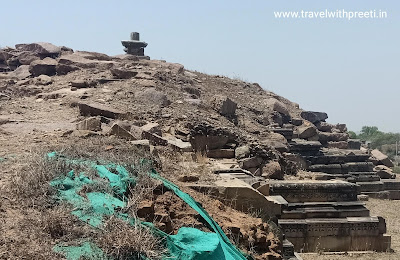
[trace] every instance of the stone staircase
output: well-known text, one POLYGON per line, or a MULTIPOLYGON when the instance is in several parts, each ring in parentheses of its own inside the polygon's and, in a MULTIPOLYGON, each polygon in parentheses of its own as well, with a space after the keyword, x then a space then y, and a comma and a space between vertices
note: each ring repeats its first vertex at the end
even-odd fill
POLYGON ((307 170, 313 172, 320 173, 319 177, 323 179, 334 179, 345 180, 358 185, 361 193, 374 198, 391 199, 400 199, 400 180, 394 179, 395 175, 378 175, 378 173, 373 170, 374 164, 368 161, 370 155, 360 150, 340 149, 335 149, 321 148, 317 151, 318 143, 301 140, 302 145, 300 148, 297 144, 293 145, 293 151, 301 155, 308 166, 307 170), (311 150, 307 145, 312 147, 316 149, 311 150))
POLYGON ((361 201, 357 201, 358 189, 357 185, 349 182, 336 180, 330 181, 296 181, 270 181, 270 195, 280 195, 288 202, 287 207, 283 209, 281 217, 278 221, 286 237, 294 246, 294 250, 298 252, 339 251, 385 251, 390 250, 391 237, 386 234, 386 224, 384 218, 378 217, 370 216, 369 211, 361 201))

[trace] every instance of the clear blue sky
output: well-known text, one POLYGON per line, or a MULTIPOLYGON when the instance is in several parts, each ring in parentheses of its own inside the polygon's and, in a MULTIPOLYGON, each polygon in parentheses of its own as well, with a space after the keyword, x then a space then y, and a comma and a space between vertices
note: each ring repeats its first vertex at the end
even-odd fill
POLYGON ((257 82, 263 87, 298 103, 304 109, 328 112, 330 123, 344 122, 352 130, 359 131, 363 125, 374 125, 385 131, 400 131, 400 4, 398 0, 306 1, 183 1, 61 1, 49 0, 21 1, 3 1, 0 6, 1 11, 0 45, 5 46, 38 41, 45 41, 79 50, 97 51, 112 55, 123 53, 120 40, 128 39, 131 31, 141 32, 141 39, 149 43, 146 53, 154 59, 162 59, 183 64, 186 68, 202 72, 238 77, 251 82, 257 82), (388 12, 388 19, 354 19, 350 21, 338 19, 299 19, 275 19, 273 11, 320 11, 325 9, 355 11, 383 10, 388 12))

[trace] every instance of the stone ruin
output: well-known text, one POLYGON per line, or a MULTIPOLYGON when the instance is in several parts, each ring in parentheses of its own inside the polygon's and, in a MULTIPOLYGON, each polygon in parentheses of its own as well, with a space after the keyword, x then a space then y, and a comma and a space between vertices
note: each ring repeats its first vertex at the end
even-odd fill
POLYGON ((121 41, 122 45, 125 47, 124 50, 127 54, 133 55, 144 58, 148 58, 148 57, 144 55, 144 48, 147 47, 148 44, 146 42, 140 41, 140 36, 138 32, 131 32, 130 36, 130 40, 125 40, 121 41))
POLYGON ((391 238, 386 232, 386 221, 381 217, 371 216, 363 201, 369 196, 377 198, 400 199, 400 183, 388 167, 393 166, 386 156, 376 150, 370 151, 363 148, 360 141, 349 139, 346 126, 342 124, 332 125, 325 122, 328 114, 320 112, 303 111, 299 118, 292 118, 285 124, 272 125, 270 130, 283 136, 289 143, 288 149, 282 148, 281 152, 287 161, 292 161, 299 168, 313 176, 311 180, 284 180, 278 163, 265 163, 267 160, 280 160, 261 148, 248 145, 232 148, 231 138, 227 134, 206 132, 195 144, 201 143, 206 145, 210 141, 207 156, 216 160, 214 172, 220 176, 222 180, 215 183, 217 188, 204 185, 190 185, 194 189, 206 191, 225 200, 235 200, 237 208, 245 211, 251 208, 275 214, 286 238, 283 244, 283 249, 286 259, 295 259, 294 251, 301 252, 334 251, 376 251, 385 252, 390 250, 391 238))
MULTIPOLYGON (((400 199, 400 183, 390 169, 393 165, 387 157, 378 151, 365 149, 359 140, 349 139, 346 126, 342 124, 332 125, 326 122, 328 115, 322 112, 302 111, 295 116, 289 113, 282 102, 270 97, 268 105, 273 111, 271 118, 265 119, 269 134, 265 140, 256 139, 251 142, 237 136, 227 129, 203 124, 191 125, 186 128, 177 128, 173 135, 165 135, 158 123, 151 122, 140 126, 130 125, 126 126, 120 121, 112 121, 128 116, 125 112, 92 102, 80 101, 75 104, 79 109, 81 115, 89 117, 77 124, 78 130, 99 132, 103 121, 112 122, 108 134, 129 140, 133 144, 150 150, 154 146, 169 146, 180 152, 203 152, 211 161, 214 173, 219 179, 211 184, 187 184, 191 188, 208 192, 240 210, 246 211, 255 210, 277 220, 286 238, 283 243, 283 252, 286 259, 296 259, 294 251, 315 252, 320 250, 331 251, 386 251, 390 249, 390 236, 386 235, 386 224, 384 218, 372 216, 362 200, 370 197, 392 199, 400 199), (301 169, 313 178, 308 180, 288 179, 284 180, 284 173, 288 174, 291 168, 301 169)), ((0 50, 0 71, 9 71, 9 75, 21 81, 27 81, 32 77, 62 75, 75 71, 96 68, 110 71, 114 78, 106 78, 96 79, 98 84, 135 78, 146 79, 149 74, 128 69, 121 65, 125 57, 109 57, 104 54, 74 51, 68 48, 55 46, 47 43, 33 43, 0 50)), ((231 98, 217 96, 213 102, 215 111, 229 120, 234 120, 239 106, 231 98)), ((121 41, 129 58, 147 59, 143 52, 148 43, 139 41, 139 33, 132 33, 130 41, 121 41)), ((170 102, 163 93, 150 88, 138 94, 146 100, 152 99, 164 106, 168 106, 170 102)), ((181 65, 152 61, 142 61, 159 68, 163 68, 170 73, 182 74, 184 70, 181 65)), ((88 87, 92 83, 73 81, 70 85, 75 88, 88 87)), ((199 100, 200 93, 198 89, 189 89, 191 100, 199 100)))

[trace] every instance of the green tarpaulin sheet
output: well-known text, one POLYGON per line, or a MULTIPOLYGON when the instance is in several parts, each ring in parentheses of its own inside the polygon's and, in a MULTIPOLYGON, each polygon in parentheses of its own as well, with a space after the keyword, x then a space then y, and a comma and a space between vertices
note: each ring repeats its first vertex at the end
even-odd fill
MULTIPOLYGON (((50 185, 56 188, 58 192, 57 197, 60 200, 65 201, 73 205, 74 209, 71 213, 83 221, 96 228, 100 227, 103 221, 104 217, 114 215, 124 220, 134 223, 138 221, 125 214, 120 213, 120 209, 126 207, 126 199, 124 195, 130 185, 135 185, 135 179, 125 168, 119 165, 112 164, 99 164, 94 162, 81 160, 72 160, 62 157, 55 153, 48 154, 49 160, 65 160, 70 164, 84 164, 95 169, 98 176, 106 181, 112 190, 112 194, 104 192, 88 192, 85 197, 82 197, 79 192, 85 185, 96 185, 98 181, 91 179, 84 172, 76 173, 72 170, 63 176, 50 182, 50 185)), ((164 259, 211 260, 231 260, 248 259, 229 240, 220 227, 196 201, 189 195, 180 190, 176 185, 163 178, 154 170, 148 173, 154 178, 162 181, 165 187, 173 192, 201 215, 215 233, 204 232, 197 229, 184 227, 180 228, 176 235, 169 235, 154 227, 151 223, 141 222, 140 224, 150 229, 157 235, 165 238, 168 251, 164 259)), ((53 250, 64 254, 68 260, 80 259, 78 257, 84 257, 84 259, 99 259, 99 255, 103 255, 100 249, 91 243, 86 242, 77 247, 58 245, 53 250)))

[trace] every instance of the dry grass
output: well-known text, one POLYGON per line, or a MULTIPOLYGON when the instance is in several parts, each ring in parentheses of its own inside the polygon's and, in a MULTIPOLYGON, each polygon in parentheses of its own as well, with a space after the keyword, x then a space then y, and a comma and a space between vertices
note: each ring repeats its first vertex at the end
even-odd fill
MULTIPOLYGON (((93 229, 83 223, 70 214, 71 210, 65 205, 57 205, 53 198, 55 191, 48 183, 58 176, 66 174, 72 169, 77 173, 84 171, 92 177, 100 179, 86 166, 74 166, 68 165, 62 160, 46 160, 46 154, 51 151, 56 151, 70 158, 91 160, 103 162, 114 162, 127 167, 132 174, 136 176, 137 186, 129 189, 128 195, 129 212, 135 215, 136 205, 144 198, 153 192, 159 183, 155 182, 146 174, 151 167, 150 163, 141 163, 142 158, 151 158, 147 152, 135 148, 123 141, 110 138, 89 138, 85 139, 74 140, 62 145, 42 147, 14 159, 12 163, 13 167, 10 171, 11 175, 1 194, 3 198, 7 198, 6 204, 0 201, 0 206, 7 209, 6 213, 0 216, 0 259, 63 259, 52 251, 53 246, 61 242, 72 242, 78 239, 90 238, 100 242, 103 249, 118 259, 127 259, 126 257, 141 254, 147 255, 152 259, 157 259, 163 252, 163 245, 147 230, 119 221, 108 222, 105 227, 107 232, 93 229)), ((112 192, 104 181, 94 185, 87 185, 82 189, 81 193, 96 191, 112 192)))
POLYGON ((210 167, 209 160, 205 155, 199 152, 194 154, 188 153, 183 153, 177 152, 169 148, 165 148, 159 151, 159 162, 161 170, 160 173, 170 180, 174 182, 179 182, 180 177, 184 175, 189 176, 194 176, 198 177, 200 182, 211 182, 215 181, 216 177, 212 172, 210 167))
POLYGON ((40 210, 29 208, 21 210, 11 210, 7 213, 10 214, 9 218, 3 218, 0 228, 1 233, 0 238, 0 259, 63 259, 61 256, 53 252, 52 248, 56 243, 71 240, 84 238, 90 233, 88 228, 82 223, 70 214, 65 205, 56 207, 45 210, 40 210))
POLYGON ((329 254, 302 254, 303 260, 351 260, 359 259, 368 260, 396 260, 400 259, 400 220, 398 210, 400 207, 400 200, 384 200, 370 199, 367 203, 367 208, 371 210, 371 215, 376 216, 381 216, 385 218, 387 227, 388 234, 392 236, 392 249, 395 251, 392 253, 374 253, 370 252, 362 253, 364 252, 359 253, 355 252, 356 253, 329 254))
POLYGON ((162 247, 163 241, 155 237, 150 230, 141 227, 137 225, 133 226, 124 221, 119 219, 112 218, 104 224, 104 232, 98 237, 97 241, 101 248, 109 255, 118 260, 127 259, 141 259, 140 256, 145 256, 151 259, 161 259, 166 249, 162 247))

